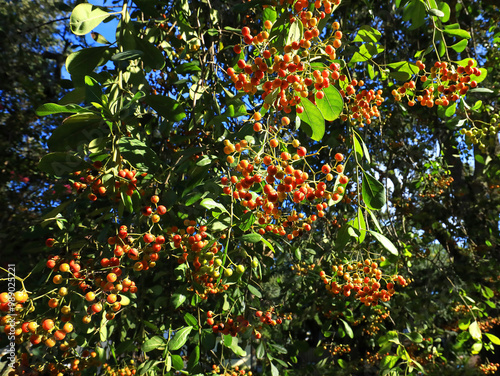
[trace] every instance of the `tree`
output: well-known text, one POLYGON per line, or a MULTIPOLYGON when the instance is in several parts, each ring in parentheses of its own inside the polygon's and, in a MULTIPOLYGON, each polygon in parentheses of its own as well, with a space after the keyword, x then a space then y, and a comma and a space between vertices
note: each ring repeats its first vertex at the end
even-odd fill
POLYGON ((47 152, 45 145, 54 125, 53 120, 47 121, 36 117, 35 109, 44 103, 58 101, 64 92, 61 76, 61 68, 74 43, 78 41, 77 37, 71 33, 67 24, 72 7, 63 3, 43 1, 0 1, 1 35, 0 48, 4 60, 0 69, 0 91, 2 98, 0 105, 0 157, 2 161, 0 172, 0 201, 3 209, 0 218, 0 244, 4 261, 9 261, 30 237, 34 240, 33 248, 41 249, 39 241, 41 234, 35 236, 23 233, 23 242, 19 241, 20 230, 28 232, 28 226, 37 223, 43 210, 61 198, 42 193, 48 193, 55 189, 61 191, 60 187, 54 187, 52 179, 45 176, 36 166, 41 157, 47 152))
POLYGON ((499 182, 497 81, 498 35, 494 33, 499 14, 490 2, 397 1, 394 5, 332 1, 226 2, 196 1, 165 2, 137 0, 103 8, 83 2, 74 8, 69 23, 76 36, 92 33, 97 44, 71 53, 65 62, 74 88, 63 101, 38 106, 38 116, 69 114, 51 133, 48 152, 37 166, 61 185, 71 183, 72 195, 61 193, 59 202, 47 208, 35 230, 47 232, 44 255, 28 276, 16 275, 14 295, 12 282, 0 296, 3 329, 19 357, 12 374, 222 374, 309 375, 368 374, 480 374, 497 372, 493 349, 500 343, 497 331, 499 182), (113 18, 119 19, 115 40, 109 42, 92 30, 113 18))

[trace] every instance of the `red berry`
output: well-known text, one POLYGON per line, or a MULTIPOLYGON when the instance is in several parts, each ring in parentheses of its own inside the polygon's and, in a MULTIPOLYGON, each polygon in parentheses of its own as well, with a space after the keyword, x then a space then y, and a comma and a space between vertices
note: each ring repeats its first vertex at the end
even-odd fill
POLYGON ((143 240, 147 243, 151 243, 155 241, 155 236, 151 234, 148 233, 143 236, 143 240))

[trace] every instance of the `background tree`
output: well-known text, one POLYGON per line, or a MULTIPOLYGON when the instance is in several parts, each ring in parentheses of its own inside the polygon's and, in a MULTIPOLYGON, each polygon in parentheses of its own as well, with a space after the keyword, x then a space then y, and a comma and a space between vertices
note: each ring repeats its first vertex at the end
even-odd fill
MULTIPOLYGON (((5 60, 0 68, 0 91, 2 96, 0 118, 1 126, 0 149, 2 164, 0 171, 1 176, 0 199, 3 209, 0 217, 1 231, 0 244, 4 261, 8 261, 29 238, 28 227, 36 223, 42 214, 52 203, 61 200, 50 193, 58 187, 35 167, 46 151, 46 143, 54 124, 36 116, 35 109, 44 103, 57 101, 63 94, 61 75, 62 68, 72 46, 79 39, 70 32, 68 22, 73 2, 35 1, 0 1, 1 33, 0 49, 5 60), (18 240, 20 230, 24 232, 22 242, 18 240)), ((37 234, 34 238, 35 249, 40 250, 37 234)))
POLYGON ((69 23, 74 34, 87 35, 102 22, 117 18, 116 42, 93 32, 96 44, 70 54, 66 61, 73 91, 60 101, 39 106, 37 115, 70 114, 50 135, 48 152, 37 165, 41 171, 71 185, 73 194, 60 191, 35 230, 52 234, 45 241, 45 256, 28 277, 18 275, 14 306, 8 302, 9 294, 0 295, 4 332, 16 341, 19 361, 12 374, 245 374, 287 375, 369 374, 491 374, 496 372, 498 269, 497 265, 499 204, 497 70, 498 8, 491 2, 399 1, 389 4, 330 1, 230 2, 193 1, 165 2, 134 0, 98 7, 83 2, 74 9, 69 23), (11 308, 20 315, 8 315, 11 308))

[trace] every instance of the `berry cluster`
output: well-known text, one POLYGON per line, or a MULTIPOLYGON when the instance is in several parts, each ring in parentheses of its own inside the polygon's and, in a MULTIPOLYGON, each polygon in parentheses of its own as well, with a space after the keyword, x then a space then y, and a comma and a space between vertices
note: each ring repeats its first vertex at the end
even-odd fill
POLYGON ((480 151, 485 152, 488 147, 494 147, 496 144, 497 135, 500 130, 500 118, 498 114, 493 114, 489 123, 477 121, 473 123, 474 126, 470 129, 466 129, 464 128, 460 129, 460 133, 465 136, 465 142, 468 148, 472 148, 472 145, 478 145, 480 151))
POLYGON ((333 356, 341 356, 345 354, 351 353, 351 349, 349 345, 343 344, 338 345, 336 344, 329 344, 323 346, 323 349, 329 351, 332 357, 333 356))
POLYGON ((250 325, 249 321, 245 319, 242 315, 237 316, 236 321, 231 318, 227 318, 224 322, 219 322, 218 324, 214 324, 213 318, 209 317, 210 316, 209 312, 207 316, 207 324, 212 325, 212 331, 216 334, 221 333, 225 335, 230 335, 234 337, 241 332, 245 332, 250 325))
POLYGON ((379 306, 374 309, 373 313, 366 319, 368 323, 366 327, 363 328, 363 333, 367 335, 372 336, 376 335, 381 329, 382 322, 389 318, 390 314, 386 307, 379 306))
POLYGON ((449 188, 451 184, 454 180, 451 176, 444 174, 438 173, 432 175, 428 174, 426 179, 422 180, 420 185, 421 193, 419 193, 419 197, 427 197, 434 198, 439 195, 443 194, 445 190, 449 188))
POLYGON ((261 333, 258 331, 262 329, 263 325, 274 326, 279 325, 283 323, 283 319, 290 320, 292 319, 291 313, 287 315, 283 314, 281 315, 275 312, 273 307, 269 309, 265 312, 259 311, 255 311, 255 317, 259 319, 261 325, 257 325, 253 333, 256 339, 261 339, 261 333))
MULTIPOLYGON (((341 120, 348 121, 353 125, 357 125, 362 127, 366 124, 371 124, 373 118, 381 117, 378 108, 384 101, 381 90, 374 91, 374 90, 359 89, 356 94, 356 85, 360 88, 364 85, 364 81, 353 79, 344 89, 340 90, 340 93, 344 99, 348 106, 348 115, 346 114, 341 115, 341 120)), ((347 79, 345 75, 340 75, 340 81, 346 81, 347 79)))
POLYGON ((306 265, 305 261, 300 264, 297 264, 291 265, 291 270, 294 271, 297 276, 302 276, 307 275, 307 274, 315 269, 315 264, 306 265))
MULTIPOLYGON (((222 272, 224 277, 230 277, 233 273, 233 268, 223 266, 224 258, 221 251, 223 247, 221 243, 217 240, 208 240, 207 227, 197 225, 196 221, 191 221, 187 220, 184 222, 185 228, 180 230, 175 226, 169 229, 170 238, 173 243, 173 248, 181 251, 182 253, 177 260, 179 264, 185 264, 189 267, 186 270, 186 277, 189 282, 203 287, 203 291, 193 288, 202 299, 207 299, 209 294, 216 294, 228 289, 228 285, 224 284, 217 285, 217 280, 220 280, 222 272)), ((243 265, 235 265, 236 272, 240 274, 244 272, 245 269, 243 265)), ((225 237, 222 235, 220 241, 225 237)))
POLYGON ((415 81, 411 80, 391 91, 395 101, 400 101, 404 98, 408 98, 408 105, 413 106, 418 102, 422 105, 430 108, 435 105, 445 107, 452 103, 456 102, 460 97, 465 96, 469 89, 477 87, 477 83, 472 77, 481 75, 480 69, 474 67, 475 61, 470 59, 465 66, 456 66, 451 63, 445 62, 436 62, 429 72, 425 71, 425 64, 420 61, 415 62, 419 71, 418 78, 423 84, 423 89, 420 94, 417 90, 415 81))
MULTIPOLYGON (((112 196, 115 201, 119 202, 121 198, 121 192, 123 191, 127 196, 132 196, 136 190, 143 196, 144 192, 138 188, 138 178, 136 170, 122 169, 118 170, 118 174, 114 178, 109 174, 105 174, 103 170, 103 164, 99 160, 93 163, 92 168, 83 171, 79 171, 72 173, 75 178, 72 182, 72 186, 79 195, 88 189, 92 192, 88 193, 89 201, 96 201, 98 197, 102 197, 107 195, 111 190, 114 194, 112 196)), ((148 175, 144 173, 139 176, 143 178, 148 175)))
MULTIPOLYGON (((344 169, 343 163, 344 157, 341 153, 334 154, 335 163, 332 167, 328 164, 323 165, 321 169, 322 178, 317 177, 321 173, 312 171, 306 159, 316 154, 308 154, 307 149, 301 146, 299 140, 293 140, 289 143, 281 142, 270 133, 271 138, 263 150, 256 151, 246 140, 242 140, 234 145, 226 139, 224 151, 228 156, 228 162, 234 166, 230 175, 221 179, 224 193, 239 201, 243 207, 254 212, 260 225, 259 232, 262 236, 267 232, 272 232, 281 236, 285 236, 291 240, 311 230, 311 224, 319 217, 324 217, 326 208, 339 202, 344 194, 348 179, 343 173, 344 169), (305 215, 289 208, 297 204, 306 204, 316 209, 316 214, 305 215), (334 186, 328 189, 327 183, 332 182, 335 178, 334 186), (294 150, 293 155, 288 151, 294 150)), ((291 121, 286 117, 282 117, 276 133, 287 126, 291 121)))
POLYGON ((212 373, 213 375, 226 376, 252 376, 254 372, 241 369, 240 370, 239 366, 235 366, 230 368, 229 367, 221 371, 221 366, 219 365, 214 364, 212 367, 212 373))
POLYGON ((481 373, 486 375, 490 374, 494 374, 499 370, 500 366, 500 364, 499 363, 495 363, 489 362, 491 363, 481 364, 479 367, 481 373))
MULTIPOLYGON (((227 71, 237 90, 242 90, 248 93, 255 94, 258 86, 262 85, 263 92, 262 97, 265 102, 264 107, 268 108, 272 106, 287 113, 291 112, 293 107, 297 106, 297 112, 303 112, 300 104, 301 98, 320 99, 324 97, 323 89, 328 88, 339 76, 337 66, 322 70, 311 68, 311 63, 308 58, 312 49, 332 60, 336 59, 336 50, 341 47, 342 33, 339 29, 339 25, 336 21, 331 25, 336 31, 331 38, 324 40, 319 39, 320 32, 317 27, 318 22, 332 11, 331 1, 315 1, 313 11, 308 10, 309 1, 296 1, 292 11, 285 7, 291 27, 301 25, 303 29, 303 34, 283 47, 282 51, 271 45, 269 38, 273 33, 273 23, 268 20, 264 22, 264 30, 256 35, 252 36, 249 27, 242 28, 243 44, 234 46, 234 52, 241 55, 244 49, 248 49, 248 62, 242 59, 237 62, 237 71, 230 67, 227 71), (257 56, 249 52, 251 48, 256 50, 257 56)), ((335 6, 339 5, 341 1, 335 0, 335 6)))
MULTIPOLYGON (((375 306, 379 304, 379 301, 386 302, 395 294, 395 286, 394 282, 398 282, 403 287, 407 285, 407 281, 400 275, 390 277, 393 282, 388 282, 385 289, 381 289, 381 282, 383 275, 376 262, 367 259, 362 262, 356 262, 332 266, 333 277, 328 277, 324 271, 320 271, 320 277, 323 281, 327 290, 333 295, 338 295, 341 293, 346 297, 350 296, 352 292, 356 293, 355 298, 367 306, 375 306)), ((386 260, 382 256, 381 261, 386 260)))

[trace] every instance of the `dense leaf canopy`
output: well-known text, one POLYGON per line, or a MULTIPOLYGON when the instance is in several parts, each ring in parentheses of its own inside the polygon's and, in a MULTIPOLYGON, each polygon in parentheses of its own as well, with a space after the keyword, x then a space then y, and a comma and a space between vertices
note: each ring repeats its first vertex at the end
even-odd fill
POLYGON ((8 350, 2 361, 13 375, 358 375, 473 375, 497 373, 498 324, 500 183, 499 106, 500 13, 495 1, 398 0, 394 2, 334 0, 223 1, 211 0, 115 0, 94 5, 83 1, 69 7, 46 1, 37 15, 28 2, 6 2, 0 13, 10 27, 1 29, 5 64, 0 68, 3 171, 0 198, 6 209, 2 217, 2 287, 0 297, 2 340, 8 350), (112 38, 95 32, 101 25, 117 25, 112 38), (59 78, 63 61, 70 79, 59 78))

